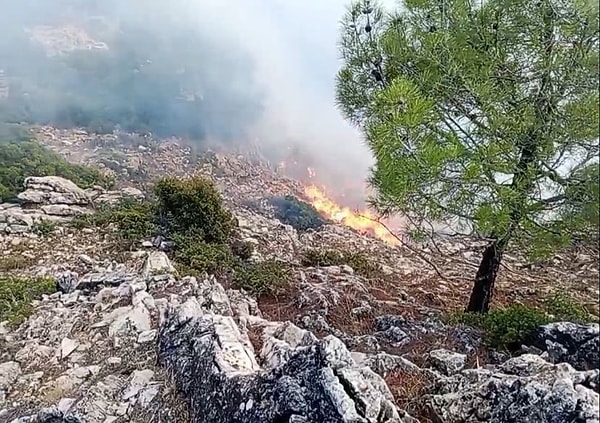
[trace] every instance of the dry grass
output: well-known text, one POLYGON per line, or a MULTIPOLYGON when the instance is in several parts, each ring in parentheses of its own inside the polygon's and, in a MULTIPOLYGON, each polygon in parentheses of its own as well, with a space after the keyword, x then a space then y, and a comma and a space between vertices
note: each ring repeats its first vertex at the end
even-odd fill
POLYGON ((262 327, 256 326, 252 326, 248 328, 247 335, 253 347, 255 354, 256 359, 259 365, 263 365, 260 353, 263 347, 263 339, 262 334, 263 330, 262 327))
POLYGON ((385 380, 392 394, 399 409, 402 409, 422 423, 433 423, 431 415, 425 402, 425 395, 429 392, 431 380, 424 372, 409 372, 402 370, 397 370, 386 376, 385 380))
POLYGON ((36 261, 32 258, 17 254, 7 256, 0 257, 0 272, 8 272, 12 271, 25 269, 34 265, 36 261))

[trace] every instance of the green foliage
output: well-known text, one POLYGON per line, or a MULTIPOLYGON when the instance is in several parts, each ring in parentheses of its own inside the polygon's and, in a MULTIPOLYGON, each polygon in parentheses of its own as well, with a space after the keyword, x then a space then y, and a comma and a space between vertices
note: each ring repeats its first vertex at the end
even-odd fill
POLYGON ((597 162, 582 168, 574 173, 574 177, 566 186, 564 194, 565 198, 565 206, 561 211, 562 215, 562 219, 555 229, 556 232, 570 230, 573 234, 573 238, 584 242, 598 243, 598 238, 600 218, 598 197, 600 198, 599 180, 600 170, 600 166, 597 162))
POLYGON ((252 256, 254 252, 255 248, 254 244, 252 242, 240 240, 237 239, 232 241, 231 246, 232 253, 237 257, 243 260, 249 260, 252 256))
POLYGON ((155 233, 161 233, 174 243, 173 258, 181 273, 196 275, 207 273, 219 276, 233 275, 233 283, 257 295, 268 293, 275 293, 288 282, 291 276, 289 267, 277 261, 270 261, 258 263, 248 263, 254 251, 254 245, 235 236, 236 222, 231 213, 224 207, 222 199, 215 186, 208 180, 198 177, 187 179, 166 178, 159 181, 155 187, 155 198, 141 202, 127 197, 115 206, 100 208, 95 214, 78 216, 72 223, 77 227, 105 227, 117 225, 119 239, 134 242, 155 233))
POLYGON ((461 225, 460 230, 494 239, 498 252, 514 241, 533 256, 546 255, 570 243, 582 233, 594 231, 598 221, 597 168, 599 127, 598 58, 599 45, 598 8, 593 2, 573 0, 492 0, 477 3, 463 0, 433 1, 405 1, 396 13, 387 15, 374 1, 358 0, 353 3, 342 23, 341 38, 341 56, 344 62, 337 79, 337 101, 346 118, 361 128, 376 160, 369 182, 377 191, 373 203, 382 213, 399 213, 422 229, 439 222, 461 225))
POLYGON ((101 207, 93 214, 78 215, 71 223, 74 228, 95 227, 106 228, 110 225, 115 225, 117 229, 117 233, 119 240, 124 242, 130 246, 138 242, 144 238, 156 234, 157 229, 156 225, 155 208, 154 203, 147 201, 143 201, 130 197, 125 197, 116 204, 112 206, 105 206, 101 207))
POLYGON ((567 294, 561 291, 557 291, 543 301, 543 306, 547 313, 552 316, 556 320, 566 320, 578 322, 586 322, 591 320, 590 314, 586 309, 586 308, 576 302, 567 294))
POLYGON ((510 349, 522 339, 526 335, 539 326, 549 323, 550 319, 545 312, 539 309, 520 305, 517 305, 506 308, 495 309, 484 315, 477 313, 461 313, 453 317, 452 321, 455 323, 460 323, 480 328, 484 331, 484 339, 485 343, 492 347, 499 348, 506 348, 510 349))
POLYGON ((230 271, 237 264, 237 260, 232 253, 228 245, 223 243, 209 243, 190 237, 175 237, 174 241, 177 247, 176 248, 174 257, 177 263, 182 266, 182 270, 189 273, 196 274, 206 273, 220 275, 230 271))
POLYGON ((14 200, 19 192, 23 191, 25 178, 29 176, 59 176, 70 180, 82 188, 86 188, 96 185, 110 187, 112 181, 95 169, 79 165, 70 164, 58 154, 35 142, 31 141, 11 142, 13 141, 4 142, 0 141, 0 201, 14 200))
POLYGON ((169 234, 176 234, 189 237, 196 237, 208 243, 225 243, 229 241, 237 225, 231 213, 223 206, 221 195, 211 181, 197 176, 188 179, 166 178, 158 182, 155 187, 155 192, 157 199, 157 211, 160 224, 169 234))
POLYGON ((10 323, 15 325, 20 323, 30 315, 32 310, 31 302, 45 294, 51 294, 56 291, 56 284, 54 280, 49 278, 31 278, 4 276, 0 276, 0 321, 8 320, 10 323))
POLYGON ((367 255, 361 252, 355 252, 325 249, 309 249, 304 252, 300 263, 305 266, 321 266, 319 267, 347 265, 353 268, 356 273, 368 277, 375 276, 381 268, 372 262, 367 255))
POLYGON ((521 305, 515 305, 505 308, 495 309, 484 315, 477 313, 467 313, 463 312, 452 315, 449 320, 455 324, 464 324, 482 329, 484 333, 484 341, 492 347, 510 349, 517 344, 529 333, 540 326, 555 321, 589 322, 592 318, 585 308, 578 304, 566 294, 558 291, 543 301, 541 308, 521 305))
POLYGON ((247 263, 240 266, 235 270, 233 281, 235 285, 248 291, 256 295, 267 294, 275 294, 280 290, 286 287, 290 282, 292 275, 289 266, 279 261, 272 260, 256 263, 247 263))
POLYGON ((36 234, 43 237, 47 236, 54 232, 57 228, 57 227, 56 223, 49 220, 41 220, 41 221, 34 223, 33 228, 32 226, 32 231, 36 234))
POLYGON ((298 231, 305 231, 309 229, 317 229, 324 225, 326 221, 313 206, 305 202, 299 200, 295 197, 290 195, 283 197, 278 197, 272 198, 270 202, 275 208, 275 217, 283 223, 291 226, 298 231))

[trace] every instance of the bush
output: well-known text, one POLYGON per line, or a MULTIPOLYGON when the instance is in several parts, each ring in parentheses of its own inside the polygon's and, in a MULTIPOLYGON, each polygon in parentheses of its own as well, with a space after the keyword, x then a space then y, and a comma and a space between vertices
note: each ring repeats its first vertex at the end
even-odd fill
POLYGON ((146 237, 153 235, 156 231, 155 216, 155 207, 153 203, 148 201, 141 201, 131 197, 125 197, 113 206, 102 206, 95 214, 77 216, 71 223, 75 228, 94 227, 106 227, 112 224, 116 225, 119 239, 129 244, 135 243, 146 237))
POLYGON ((518 348, 526 335, 542 325, 555 321, 563 321, 586 322, 591 320, 591 316, 584 307, 576 303, 565 293, 557 291, 548 298, 542 301, 542 307, 536 307, 521 305, 514 305, 506 308, 494 309, 486 314, 460 312, 450 317, 450 322, 465 324, 483 330, 485 343, 492 347, 508 349, 518 348))
POLYGON ((158 182, 155 188, 155 192, 157 199, 157 209, 158 217, 161 228, 166 230, 167 236, 171 236, 175 234, 188 237, 196 237, 208 243, 225 243, 229 241, 237 225, 231 213, 223 207, 221 196, 212 182, 201 177, 196 176, 188 179, 166 178, 158 182))
POLYGON ((318 229, 327 222, 312 205, 301 201, 294 197, 289 195, 284 197, 273 197, 270 202, 275 208, 275 217, 283 223, 291 226, 298 231, 305 231, 309 229, 318 229))
POLYGON ((258 296, 266 293, 275 294, 280 290, 289 284, 292 275, 289 267, 285 264, 279 261, 274 260, 264 261, 264 262, 241 265, 236 269, 233 280, 235 285, 248 291, 258 296))
POLYGON ((189 237, 175 237, 174 241, 176 245, 175 255, 175 259, 185 273, 201 273, 205 272, 219 275, 230 271, 236 264, 236 260, 227 244, 212 244, 189 237))
POLYGON ((20 277, 0 276, 0 321, 8 320, 11 324, 16 325, 20 323, 30 315, 32 311, 31 301, 38 299, 44 294, 50 294, 56 292, 56 283, 53 279, 47 278, 26 278, 20 277))
POLYGON ((25 178, 29 176, 59 176, 70 180, 82 188, 87 188, 97 184, 108 187, 114 183, 111 179, 101 174, 98 170, 85 166, 70 164, 58 154, 35 142, 31 141, 10 142, 0 142, 0 201, 7 201, 14 200, 18 194, 23 190, 25 178))
POLYGON ((301 264, 305 266, 317 266, 321 267, 347 265, 353 268, 356 273, 366 277, 370 277, 375 276, 380 268, 370 260, 367 255, 361 252, 351 252, 347 251, 310 249, 305 251, 301 259, 301 264))
POLYGON ((543 305, 546 311, 556 320, 567 320, 579 322, 583 322, 591 320, 590 314, 583 305, 578 304, 564 292, 560 291, 556 291, 548 298, 543 301, 543 305))
POLYGON ((236 239, 232 241, 231 246, 232 253, 237 257, 243 260, 249 260, 252 256, 254 252, 255 248, 253 243, 236 239))
POLYGON ((49 235, 55 231, 57 227, 56 223, 49 220, 42 220, 40 221, 35 223, 32 228, 33 232, 38 235, 44 237, 49 235))
POLYGON ((539 327, 552 321, 543 310, 533 307, 521 305, 514 305, 506 308, 493 309, 486 314, 470 313, 465 312, 459 313, 451 318, 452 323, 459 323, 478 328, 483 331, 484 339, 484 343, 491 347, 514 351, 519 347, 521 342, 527 334, 539 327))

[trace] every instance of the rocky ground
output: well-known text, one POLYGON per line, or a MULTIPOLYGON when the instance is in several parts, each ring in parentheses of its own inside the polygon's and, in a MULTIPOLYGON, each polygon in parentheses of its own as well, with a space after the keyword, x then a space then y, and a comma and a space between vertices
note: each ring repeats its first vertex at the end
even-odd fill
MULTIPOLYGON (((415 422, 598 421, 598 324, 577 325, 559 321, 541 328, 531 336, 518 358, 484 349, 480 334, 466 327, 449 326, 442 318, 444 313, 459 310, 467 298, 481 246, 467 240, 442 240, 418 253, 410 246, 393 247, 343 226, 327 225, 320 230, 301 233, 275 219, 263 203, 272 195, 303 195, 303 184, 285 177, 258 156, 226 153, 199 154, 173 140, 159 141, 136 135, 91 135, 81 131, 62 131, 46 127, 37 129, 37 139, 74 162, 96 165, 117 178, 116 188, 83 190, 60 178, 28 178, 19 206, 0 204, 0 274, 58 277, 60 291, 35 303, 32 315, 18 327, 0 325, 0 422, 415 422), (243 238, 256 245, 255 260, 275 258, 294 264, 294 282, 285 294, 255 298, 210 276, 194 278, 177 273, 164 252, 147 239, 131 251, 122 251, 105 231, 72 228, 67 222, 76 214, 95 212, 101 203, 111 203, 124 195, 143 196, 156 176, 201 174, 214 180, 238 219, 243 238), (335 248, 368 254, 381 271, 370 278, 349 266, 309 267, 300 265, 301 252, 309 248, 335 248), (53 230, 43 232, 50 221, 53 230)), ((533 265, 511 253, 498 281, 496 304, 536 304, 558 289, 566 290, 593 315, 598 316, 598 261, 591 252, 573 251, 533 265)))

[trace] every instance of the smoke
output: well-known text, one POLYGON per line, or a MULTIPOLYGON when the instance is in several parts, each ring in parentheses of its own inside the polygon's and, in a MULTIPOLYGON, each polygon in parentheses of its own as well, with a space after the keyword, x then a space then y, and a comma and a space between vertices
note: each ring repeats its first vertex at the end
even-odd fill
POLYGON ((337 46, 339 21, 345 12, 346 0, 177 0, 166 2, 155 0, 23 0, 17 7, 13 0, 2 0, 0 59, 0 93, 4 77, 10 88, 8 97, 0 100, 0 113, 3 120, 83 126, 102 131, 116 126, 130 130, 147 130, 162 136, 177 135, 198 142, 214 141, 242 146, 255 144, 275 161, 292 149, 306 158, 322 183, 339 189, 342 180, 355 187, 355 192, 347 193, 352 202, 364 200, 363 182, 373 160, 358 131, 347 124, 334 106, 334 79, 339 66, 337 46), (92 49, 48 56, 49 52, 67 44, 86 44, 82 34, 59 32, 57 28, 81 28, 97 45, 92 49), (52 28, 40 31, 40 24, 52 28))

